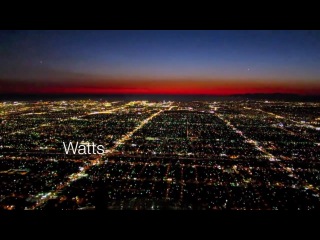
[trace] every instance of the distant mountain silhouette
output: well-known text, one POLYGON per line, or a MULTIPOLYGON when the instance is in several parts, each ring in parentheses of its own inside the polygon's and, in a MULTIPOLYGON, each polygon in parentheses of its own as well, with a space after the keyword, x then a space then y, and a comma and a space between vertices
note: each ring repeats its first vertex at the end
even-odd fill
POLYGON ((297 94, 277 93, 255 93, 253 94, 238 94, 230 95, 230 97, 240 98, 243 99, 243 98, 255 100, 275 100, 294 101, 320 101, 320 95, 301 95, 297 94))
POLYGON ((197 94, 193 95, 157 94, 149 94, 151 95, 143 94, 0 94, 0 101, 23 101, 28 100, 32 101, 45 100, 68 100, 75 99, 73 100, 81 99, 104 100, 120 100, 129 101, 138 100, 161 101, 165 100, 168 101, 198 101, 241 100, 272 100, 291 101, 295 101, 320 102, 320 95, 301 95, 297 94, 275 93, 255 93, 251 94, 247 94, 219 95, 203 95, 197 94))

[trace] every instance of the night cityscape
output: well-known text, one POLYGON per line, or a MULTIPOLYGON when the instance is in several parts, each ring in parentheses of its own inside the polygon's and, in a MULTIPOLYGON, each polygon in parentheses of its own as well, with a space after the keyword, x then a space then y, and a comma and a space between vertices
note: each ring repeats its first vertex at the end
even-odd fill
POLYGON ((6 31, 0 30, 0 210, 286 210, 320 210, 320 31, 137 31, 111 30, 73 31, 6 31))
POLYGON ((95 209, 136 209, 145 210, 178 209, 186 210, 190 209, 273 210, 308 210, 320 208, 319 184, 320 172, 320 134, 319 103, 284 102, 280 101, 198 101, 186 102, 164 101, 120 101, 114 102, 90 100, 64 101, 11 102, 2 102, 0 106, 1 120, 0 144, 1 152, 0 169, 1 187, 0 191, 1 209, 55 209, 72 210, 95 209), (93 155, 65 154, 63 142, 93 142, 105 146, 105 153, 93 155))

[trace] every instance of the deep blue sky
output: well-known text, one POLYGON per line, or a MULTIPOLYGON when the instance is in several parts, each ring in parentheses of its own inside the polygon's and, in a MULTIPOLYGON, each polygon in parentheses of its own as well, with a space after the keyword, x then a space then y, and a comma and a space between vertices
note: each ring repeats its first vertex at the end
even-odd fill
POLYGON ((267 81, 271 83, 310 85, 318 88, 320 84, 320 31, 281 31, 276 31, 0 31, 0 80, 12 85, 21 81, 40 85, 51 84, 72 84, 76 87, 79 82, 93 81, 98 82, 95 86, 108 88, 112 81, 118 81, 122 87, 129 82, 132 88, 137 81, 137 89, 141 80, 150 81, 155 80, 165 83, 180 80, 191 81, 195 87, 197 82, 204 81, 212 86, 233 83, 252 85, 256 82, 267 81))

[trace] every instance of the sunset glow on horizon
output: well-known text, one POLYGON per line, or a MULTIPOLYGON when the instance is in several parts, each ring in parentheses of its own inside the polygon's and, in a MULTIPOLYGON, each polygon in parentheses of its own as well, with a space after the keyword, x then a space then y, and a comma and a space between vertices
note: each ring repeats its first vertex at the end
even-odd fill
POLYGON ((60 94, 64 93, 73 94, 193 94, 224 95, 256 93, 292 93, 306 95, 320 95, 320 31, 315 31, 0 31, 0 94, 60 94))

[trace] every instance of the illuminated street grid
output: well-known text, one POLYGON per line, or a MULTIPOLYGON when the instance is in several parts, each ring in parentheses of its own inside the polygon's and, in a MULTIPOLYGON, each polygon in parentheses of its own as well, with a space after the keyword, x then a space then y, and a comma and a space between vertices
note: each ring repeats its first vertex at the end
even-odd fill
POLYGON ((320 209, 320 107, 319 103, 270 102, 266 101, 158 102, 137 101, 133 102, 115 102, 86 100, 78 101, 0 102, 0 209, 151 209, 265 209, 269 210, 286 209, 320 209), (92 142, 106 146, 104 155, 65 155, 62 142, 92 142))

